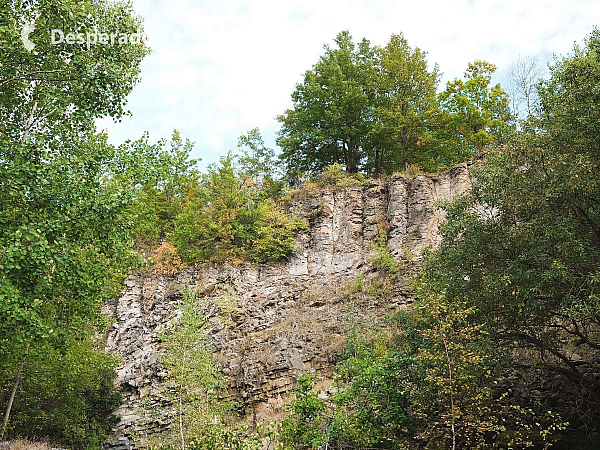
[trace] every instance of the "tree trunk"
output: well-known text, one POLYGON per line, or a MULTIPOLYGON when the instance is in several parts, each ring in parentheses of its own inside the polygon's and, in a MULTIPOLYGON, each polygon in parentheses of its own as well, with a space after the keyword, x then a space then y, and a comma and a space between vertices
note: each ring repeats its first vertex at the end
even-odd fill
POLYGON ((4 439, 4 437, 9 420, 12 407, 16 393, 21 377, 26 358, 23 357, 19 366, 15 379, 9 400, 5 411, 2 429, 2 431, 0 435, 0 439, 4 439))
POLYGON ((33 104, 26 124, 25 127, 20 143, 21 145, 25 143, 26 140, 30 133, 32 127, 34 123, 35 115, 38 105, 37 99, 33 104))
POLYGON ((357 171, 357 166, 356 149, 353 143, 349 142, 347 143, 348 153, 347 151, 348 157, 347 168, 347 172, 351 174, 355 174, 357 171))

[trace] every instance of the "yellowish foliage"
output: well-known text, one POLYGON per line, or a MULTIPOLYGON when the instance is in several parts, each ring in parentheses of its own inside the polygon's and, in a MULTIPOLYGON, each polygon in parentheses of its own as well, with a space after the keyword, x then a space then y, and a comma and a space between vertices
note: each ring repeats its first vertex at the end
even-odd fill
POLYGON ((177 251, 173 244, 165 241, 153 252, 154 261, 154 265, 151 271, 156 274, 173 274, 182 270, 186 267, 179 256, 177 251))

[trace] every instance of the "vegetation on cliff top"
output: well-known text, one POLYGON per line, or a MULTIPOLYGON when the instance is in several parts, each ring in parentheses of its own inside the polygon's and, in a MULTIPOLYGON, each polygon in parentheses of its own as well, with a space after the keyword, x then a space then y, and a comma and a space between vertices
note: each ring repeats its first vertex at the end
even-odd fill
POLYGON ((468 159, 488 146, 504 143, 513 126, 507 94, 497 85, 491 87, 491 77, 496 68, 490 63, 478 60, 469 65, 463 78, 448 83, 446 89, 438 95, 439 71, 437 65, 429 70, 425 52, 418 48, 412 48, 402 35, 393 35, 385 47, 372 46, 366 38, 356 45, 348 32, 341 32, 335 39, 336 48, 325 46, 325 52, 311 70, 305 73, 303 82, 298 84, 292 95, 293 107, 277 118, 282 124, 278 140, 282 150, 281 158, 289 181, 293 183, 307 174, 317 176, 328 165, 339 163, 351 174, 379 175, 403 170, 411 164, 432 172, 468 159))

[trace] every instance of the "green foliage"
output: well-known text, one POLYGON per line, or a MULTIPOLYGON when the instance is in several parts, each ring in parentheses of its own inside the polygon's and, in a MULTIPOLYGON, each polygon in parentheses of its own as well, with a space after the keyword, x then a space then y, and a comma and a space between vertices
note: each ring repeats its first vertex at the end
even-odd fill
POLYGON ((257 181, 261 181, 268 177, 272 177, 274 169, 275 155, 274 150, 267 148, 258 128, 254 128, 245 134, 239 137, 238 148, 243 152, 238 158, 242 172, 247 176, 257 181))
POLYGON ((276 199, 284 193, 286 186, 284 181, 278 178, 278 168, 274 150, 266 147, 263 139, 258 128, 254 128, 239 138, 238 147, 242 153, 236 157, 240 167, 241 176, 249 179, 259 194, 266 198, 276 199))
POLYGON ((405 245, 403 247, 404 255, 407 261, 410 262, 414 262, 415 258, 415 257, 412 251, 405 245))
POLYGON ((435 110, 435 93, 439 77, 437 67, 429 72, 423 50, 411 48, 402 35, 393 35, 385 48, 374 47, 365 39, 356 45, 348 32, 340 32, 335 39, 336 48, 325 46, 325 53, 313 67, 305 73, 303 83, 297 85, 292 95, 294 106, 277 119, 283 124, 277 142, 283 149, 282 158, 287 167, 288 175, 293 179, 303 172, 316 175, 325 167, 336 163, 342 165, 348 173, 364 172, 377 174, 401 169, 407 163, 423 163, 427 160, 421 148, 427 140, 426 124, 435 110))
MULTIPOLYGON (((599 138, 596 124, 600 109, 595 91, 600 72, 600 33, 594 30, 583 48, 576 47, 573 55, 557 61, 540 90, 541 112, 523 125, 523 130, 502 150, 489 150, 484 164, 472 170, 476 181, 472 190, 448 206, 441 249, 426 258, 426 282, 419 285, 415 310, 397 314, 388 328, 372 337, 352 335, 345 359, 336 368, 337 393, 327 399, 304 386, 290 407, 286 435, 291 443, 310 447, 353 448, 549 448, 571 426, 595 427, 599 416, 597 374, 599 315, 598 279, 600 230, 599 138)), ((486 118, 487 100, 504 109, 504 94, 487 89, 489 66, 472 66, 470 82, 452 84, 456 110, 457 130, 465 151, 479 151, 485 146, 505 139, 504 131, 486 118)))
MULTIPOLYGON (((568 424, 595 429, 600 418, 600 176, 600 31, 594 30, 583 45, 550 67, 550 79, 539 84, 539 109, 514 134, 505 91, 489 84, 496 66, 479 60, 469 65, 464 80, 453 80, 437 98, 438 68, 428 69, 425 53, 395 34, 382 49, 365 40, 355 44, 348 32, 341 32, 292 93, 293 107, 278 118, 282 125, 279 137, 288 182, 295 185, 304 174, 321 175, 320 186, 343 187, 364 184, 362 173, 376 175, 402 170, 410 174, 454 164, 486 150, 486 164, 472 170, 474 189, 448 206, 441 248, 428 256, 415 310, 396 314, 385 329, 371 336, 352 335, 336 374, 336 394, 314 392, 314 377, 301 377, 281 430, 285 444, 314 448, 490 448, 549 447, 568 424), (558 413, 551 410, 541 394, 517 395, 504 384, 522 361, 529 366, 520 373, 541 374, 556 392, 558 413)), ((141 33, 141 25, 128 2, 42 0, 0 5, 0 56, 0 111, 0 348, 0 387, 10 435, 51 438, 74 448, 97 448, 117 419, 111 413, 121 400, 113 385, 116 361, 98 350, 90 337, 105 325, 99 306, 117 293, 125 273, 138 260, 130 248, 156 250, 157 270, 173 273, 188 263, 266 263, 286 259, 294 250, 295 234, 307 225, 285 215, 276 201, 286 188, 278 176, 274 150, 267 148, 257 128, 239 138, 240 156, 227 157, 201 177, 190 154, 194 145, 174 131, 169 150, 163 141, 151 146, 147 136, 114 149, 93 125, 98 117, 122 118, 127 94, 139 80, 139 64, 149 50, 143 43, 112 46, 51 46, 49 30, 141 33), (40 15, 31 37, 36 49, 28 52, 20 41, 20 29, 40 15)), ((158 446, 198 449, 259 449, 270 432, 260 433, 237 425, 223 378, 209 350, 204 332, 208 314, 192 292, 184 292, 180 317, 161 335, 175 420, 171 431, 155 436, 158 446)), ((400 267, 386 249, 387 235, 380 233, 371 263, 386 276, 365 286, 360 276, 350 292, 386 296, 400 267)), ((216 304, 223 314, 238 313, 226 295, 216 304)), ((523 391, 524 381, 511 383, 523 391)))
MULTIPOLYGON (((94 118, 107 116, 118 120, 125 112, 126 97, 140 79, 140 62, 150 50, 142 43, 119 45, 93 45, 88 49, 85 44, 63 45, 52 45, 50 31, 55 28, 67 33, 105 32, 109 33, 143 33, 140 17, 136 17, 129 2, 101 0, 41 0, 34 2, 5 2, 0 7, 0 55, 3 55, 0 71, 0 115, 3 119, 0 128, 2 139, 13 143, 24 142, 24 137, 34 132, 43 133, 45 147, 66 148, 66 136, 74 137, 93 126, 94 118), (35 45, 34 51, 28 51, 22 43, 20 33, 24 25, 32 22, 38 16, 34 31, 28 36, 35 45)), ((39 134, 36 142, 41 145, 39 134)))
POLYGON ((274 152, 266 147, 257 128, 240 137, 239 147, 243 154, 235 157, 229 156, 222 159, 220 166, 212 166, 202 176, 195 168, 197 161, 189 158, 193 145, 189 140, 184 142, 176 130, 173 135, 170 150, 164 150, 164 140, 150 146, 147 135, 138 141, 126 143, 121 149, 131 154, 121 173, 110 181, 134 192, 135 200, 130 210, 135 226, 133 231, 137 247, 155 254, 154 269, 172 271, 181 267, 178 258, 187 264, 215 263, 270 262, 286 258, 294 250, 295 232, 304 227, 300 221, 289 219, 274 201, 284 192, 284 183, 276 178, 276 169, 273 163, 274 152), (176 246, 178 255, 168 253, 172 243, 176 246), (234 160, 239 163, 239 167, 234 166, 234 160), (174 264, 167 264, 165 257, 174 264))
MULTIPOLYGON (((472 172, 477 182, 471 192, 447 207, 448 219, 441 229, 444 237, 440 251, 431 255, 426 262, 427 277, 445 288, 449 298, 475 309, 474 322, 485 326, 498 347, 514 347, 528 350, 527 361, 551 379, 562 380, 556 390, 569 396, 560 410, 575 426, 597 424, 600 404, 597 363, 599 346, 598 333, 600 310, 600 177, 600 137, 596 121, 600 114, 600 103, 596 94, 600 71, 600 34, 596 29, 588 38, 584 48, 577 47, 572 55, 558 59, 550 69, 550 79, 542 84, 540 91, 541 109, 537 117, 532 117, 504 151, 490 152, 482 167, 472 172)), ((517 362, 523 357, 516 353, 517 362)))
MULTIPOLYGON (((328 166, 324 167, 320 175, 315 178, 303 177, 297 181, 302 181, 301 186, 295 190, 291 190, 284 198, 288 201, 293 198, 299 195, 304 196, 311 195, 324 190, 333 190, 342 189, 350 187, 362 186, 366 183, 367 179, 363 174, 358 173, 354 174, 350 174, 344 171, 343 167, 339 163, 335 163, 328 166)), ((323 207, 321 205, 312 209, 309 222, 311 225, 322 212, 323 207)))
POLYGON ((236 430, 226 429, 212 429, 200 438, 196 437, 192 439, 187 447, 190 450, 261 450, 264 448, 263 441, 270 438, 270 433, 264 433, 259 429, 250 432, 243 426, 236 430))
POLYGON ((303 375, 298 378, 298 387, 294 390, 295 399, 289 403, 285 405, 285 409, 289 416, 282 422, 280 439, 286 444, 298 445, 305 446, 309 448, 319 448, 328 442, 325 431, 323 427, 326 416, 327 407, 324 401, 319 397, 319 393, 313 390, 315 375, 303 375))
POLYGON ((236 423, 234 404, 229 401, 224 378, 210 350, 205 334, 206 324, 211 317, 192 291, 182 291, 183 301, 178 319, 159 336, 166 355, 162 361, 169 374, 169 393, 176 415, 169 430, 150 436, 150 446, 154 448, 174 448, 204 450, 262 450, 262 440, 272 434, 267 430, 258 429, 251 431, 246 427, 236 423))
POLYGON ((162 445, 177 445, 181 448, 186 448, 186 443, 194 437, 200 438, 211 429, 221 427, 228 405, 219 401, 225 394, 225 385, 223 377, 215 363, 205 337, 204 329, 209 317, 206 317, 206 312, 196 299, 196 295, 190 291, 183 291, 183 304, 181 308, 181 314, 174 323, 162 333, 160 337, 165 353, 162 363, 169 374, 170 394, 171 400, 176 412, 176 417, 170 430, 152 438, 162 445))
POLYGON ((411 48, 405 38, 401 35, 392 35, 386 46, 378 50, 379 58, 374 63, 376 73, 375 98, 372 102, 376 119, 370 134, 370 147, 368 151, 369 164, 374 174, 391 173, 402 170, 409 165, 415 165, 426 170, 435 171, 439 164, 439 150, 431 141, 431 123, 437 108, 436 90, 438 86, 440 74, 436 64, 430 72, 426 58, 427 53, 417 47, 411 48))
POLYGON ((509 392, 502 392, 496 383, 500 379, 508 353, 498 351, 484 327, 471 323, 476 311, 435 292, 428 285, 421 285, 418 290, 419 297, 414 311, 396 313, 387 328, 372 335, 351 333, 344 360, 336 367, 336 393, 326 396, 314 391, 311 377, 300 379, 295 399, 286 407, 289 415, 282 425, 282 434, 285 443, 316 449, 326 445, 331 448, 415 448, 524 448, 552 443, 565 426, 555 414, 524 408, 507 397, 509 392))
POLYGON ((383 271, 392 278, 397 275, 399 271, 399 267, 398 263, 395 259, 389 252, 387 249, 387 241, 388 237, 386 232, 380 232, 380 234, 376 241, 370 243, 372 248, 375 252, 375 256, 370 260, 374 267, 383 271))
MULTIPOLYGON (((131 210, 135 225, 133 232, 137 247, 150 250, 155 249, 173 229, 175 219, 181 212, 186 199, 196 188, 199 174, 195 166, 199 160, 188 158, 195 143, 188 140, 183 141, 178 131, 174 130, 169 150, 164 149, 165 141, 160 141, 154 145, 148 144, 148 135, 144 136, 141 140, 127 144, 139 154, 143 155, 143 162, 149 169, 141 187, 129 186, 129 188, 136 191, 136 200, 131 210)), ((127 184, 131 183, 132 177, 127 174, 122 174, 122 181, 127 184)))
POLYGON ((465 80, 458 79, 447 83, 446 90, 439 94, 440 109, 438 115, 439 131, 433 135, 435 143, 440 146, 443 165, 450 166, 456 163, 470 158, 475 153, 480 153, 485 147, 504 143, 512 128, 508 94, 498 85, 490 86, 492 74, 496 71, 495 65, 479 60, 469 64, 468 68, 464 75, 465 80))
MULTIPOLYGON (((88 49, 81 45, 63 46, 51 44, 50 29, 54 28, 69 32, 99 31, 133 33, 143 31, 129 4, 103 1, 43 1, 4 3, 0 7, 0 117, 0 275, 0 365, 12 369, 13 386, 3 385, 3 411, 10 412, 10 392, 16 387, 15 407, 27 403, 18 387, 34 381, 43 385, 44 374, 28 369, 37 364, 51 364, 43 355, 52 355, 56 359, 67 358, 76 341, 84 341, 103 324, 100 306, 103 301, 116 295, 126 271, 133 261, 130 236, 131 224, 128 208, 132 200, 131 194, 110 181, 126 156, 108 144, 105 135, 96 133, 94 121, 106 115, 118 120, 124 113, 125 98, 139 79, 139 65, 148 51, 143 43, 110 46, 96 45, 88 49), (37 45, 33 51, 26 50, 20 38, 21 28, 39 15, 40 19, 29 38, 37 45)), ((31 404, 14 418, 17 422, 33 413, 53 411, 58 415, 68 412, 91 420, 89 429, 75 417, 47 421, 62 438, 71 442, 85 442, 101 435, 104 429, 92 416, 83 414, 81 406, 74 406, 80 396, 66 391, 65 409, 61 410, 51 403, 31 404)), ((65 379, 47 375, 47 384, 56 394, 62 382, 73 382, 76 375, 65 369, 65 379)), ((102 359, 89 357, 91 363, 100 364, 102 359)), ((98 374, 106 374, 100 366, 98 374)), ((85 367, 77 366, 82 374, 85 367)))
MULTIPOLYGON (((61 352, 47 345, 37 349, 36 353, 29 353, 23 372, 23 379, 12 410, 13 419, 9 427, 9 435, 36 438, 49 436, 54 440, 75 449, 101 449, 103 441, 119 419, 112 413, 121 403, 121 396, 114 385, 116 361, 107 355, 90 341, 86 340, 82 342, 72 341, 61 352)), ((8 392, 14 383, 15 368, 3 358, 0 368, 0 386, 4 392, 8 392)))
POLYGON ((352 287, 350 291, 351 294, 358 293, 362 292, 363 288, 364 278, 364 274, 360 274, 352 283, 352 287))
POLYGON ((365 178, 360 174, 350 175, 344 172, 342 166, 337 163, 325 167, 320 177, 319 176, 318 182, 324 186, 341 187, 347 187, 356 186, 364 184, 365 178))
POLYGON ((278 118, 283 124, 278 143, 283 149, 283 156, 290 170, 318 174, 324 166, 336 163, 342 163, 350 173, 357 172, 362 154, 361 141, 368 133, 369 125, 363 120, 370 103, 368 95, 363 88, 363 82, 370 68, 368 62, 372 54, 369 42, 364 39, 357 50, 348 32, 342 32, 334 39, 338 48, 325 47, 325 54, 313 68, 305 73, 303 84, 298 84, 292 96, 294 107, 278 118))
POLYGON ((220 167, 211 167, 203 178, 197 191, 188 199, 183 211, 176 219, 173 231, 169 237, 176 247, 183 260, 189 264, 196 264, 208 261, 215 262, 230 262, 236 264, 246 261, 262 263, 285 259, 294 249, 296 232, 306 226, 299 220, 290 218, 282 212, 276 203, 271 199, 260 196, 253 187, 248 184, 247 179, 236 174, 231 157, 222 158, 220 167))
POLYGON ((325 46, 325 55, 305 74, 303 83, 297 85, 292 95, 294 106, 278 118, 282 125, 277 143, 284 149, 281 156, 291 179, 298 179, 304 173, 315 176, 325 167, 338 164, 351 174, 359 171, 374 175, 404 171, 411 167, 409 172, 434 171, 467 160, 488 146, 502 144, 513 129, 507 94, 498 85, 489 86, 496 66, 481 60, 468 65, 464 80, 457 79, 448 83, 445 91, 435 96, 440 76, 437 66, 429 71, 425 52, 418 48, 411 48, 403 35, 392 35, 386 47, 373 46, 366 39, 355 45, 348 32, 342 32, 335 38, 336 48, 325 46))
POLYGON ((357 444, 381 448, 412 447, 443 448, 476 448, 480 445, 487 449, 486 437, 499 431, 497 411, 492 411, 491 385, 496 375, 495 355, 487 346, 481 330, 470 327, 467 318, 471 312, 449 302, 442 296, 421 291, 418 305, 414 313, 400 313, 395 319, 395 333, 371 343, 355 337, 349 349, 351 356, 338 368, 338 375, 347 385, 336 400, 348 413, 344 432, 357 444))
POLYGON ((106 144, 106 136, 90 134, 57 153, 32 141, 11 148, 0 161, 0 183, 5 187, 0 192, 0 347, 11 351, 0 356, 14 362, 40 352, 46 345, 61 351, 70 340, 87 336, 104 322, 99 305, 117 294, 127 269, 134 262, 130 250, 130 222, 127 208, 131 200, 130 195, 111 184, 103 181, 117 155, 116 151, 106 144))

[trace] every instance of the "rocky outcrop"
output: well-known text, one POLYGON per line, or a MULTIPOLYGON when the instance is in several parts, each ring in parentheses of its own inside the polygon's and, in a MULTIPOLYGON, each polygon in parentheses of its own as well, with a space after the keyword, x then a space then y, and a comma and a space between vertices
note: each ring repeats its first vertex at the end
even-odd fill
POLYGON ((108 331, 106 349, 122 358, 117 380, 125 387, 126 401, 118 412, 122 418, 113 448, 125 448, 137 438, 137 445, 143 446, 144 435, 169 426, 169 408, 163 394, 166 375, 161 365, 161 351, 157 336, 175 318, 182 299, 182 288, 193 289, 208 310, 215 312, 206 325, 208 341, 228 382, 229 391, 249 408, 255 418, 276 414, 284 395, 293 387, 296 378, 303 373, 318 371, 325 383, 350 325, 375 323, 392 310, 407 307, 412 302, 410 292, 401 281, 395 284, 384 304, 367 296, 348 302, 348 290, 358 275, 373 277, 370 266, 373 250, 372 244, 386 231, 388 251, 400 260, 411 254, 418 260, 424 247, 437 245, 440 239, 438 227, 444 215, 436 206, 437 202, 451 199, 471 187, 468 165, 464 164, 438 176, 392 177, 386 181, 372 181, 365 185, 338 189, 324 189, 312 194, 301 192, 294 196, 289 207, 290 214, 305 218, 310 224, 309 230, 298 235, 297 251, 288 262, 270 266, 188 269, 174 275, 132 275, 127 279, 122 296, 106 306, 104 313, 115 320, 108 331), (159 418, 144 417, 141 411, 149 406, 165 410, 159 418), (227 315, 217 313, 225 308, 229 311, 227 315))

